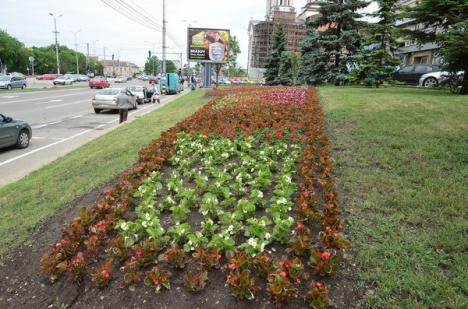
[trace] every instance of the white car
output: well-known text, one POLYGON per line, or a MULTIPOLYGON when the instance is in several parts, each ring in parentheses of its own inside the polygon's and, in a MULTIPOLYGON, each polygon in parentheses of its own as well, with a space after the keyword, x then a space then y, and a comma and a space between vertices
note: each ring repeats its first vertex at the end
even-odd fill
POLYGON ((116 77, 114 80, 115 83, 126 83, 127 81, 128 80, 124 77, 116 77))
POLYGON ((128 90, 130 90, 132 94, 133 94, 137 97, 136 98, 138 104, 142 104, 148 101, 149 101, 146 97, 147 90, 145 86, 131 85, 133 86, 128 86, 128 90))
POLYGON ((53 82, 54 85, 72 85, 74 81, 74 79, 70 76, 64 75, 56 78, 53 82))
MULTIPOLYGON (((435 71, 437 72, 432 72, 424 74, 420 77, 419 82, 419 87, 421 87, 432 88, 437 87, 447 79, 450 75, 450 73, 445 71, 435 71)), ((461 76, 463 73, 463 71, 459 71, 458 73, 457 71, 457 76, 461 76)))

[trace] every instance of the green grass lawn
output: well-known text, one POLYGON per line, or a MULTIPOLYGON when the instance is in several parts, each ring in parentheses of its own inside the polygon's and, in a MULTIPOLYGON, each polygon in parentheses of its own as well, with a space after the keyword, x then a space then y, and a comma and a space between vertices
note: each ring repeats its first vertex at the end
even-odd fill
POLYGON ((347 230, 357 258, 359 279, 367 283, 366 302, 370 308, 467 308, 468 271, 468 97, 435 90, 394 88, 377 89, 335 87, 319 88, 321 101, 325 111, 328 129, 332 139, 343 204, 347 212, 347 230))
POLYGON ((94 189, 111 179, 136 162, 139 149, 147 145, 164 131, 171 127, 177 122, 191 115, 208 100, 203 91, 196 91, 182 97, 173 102, 130 123, 122 126, 97 139, 90 142, 67 155, 47 165, 15 183, 0 188, 0 255, 4 254, 11 248, 26 240, 28 236, 42 222, 51 216, 59 208, 67 204, 77 197, 94 189))

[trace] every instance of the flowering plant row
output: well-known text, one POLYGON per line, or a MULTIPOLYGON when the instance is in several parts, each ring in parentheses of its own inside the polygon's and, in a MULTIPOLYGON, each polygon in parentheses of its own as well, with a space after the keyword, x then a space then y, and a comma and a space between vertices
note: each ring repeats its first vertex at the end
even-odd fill
POLYGON ((343 227, 334 187, 333 162, 329 153, 329 140, 324 131, 323 116, 314 89, 293 88, 246 87, 213 91, 214 99, 193 115, 162 134, 160 138, 141 151, 138 162, 131 171, 124 173, 114 188, 105 190, 104 196, 89 209, 80 209, 80 215, 63 230, 63 239, 41 258, 41 271, 53 282, 66 275, 75 282, 83 281, 88 275, 92 284, 103 289, 112 278, 112 273, 118 265, 123 275, 122 287, 135 287, 143 282, 157 290, 170 289, 170 268, 187 269, 183 283, 191 292, 199 292, 208 285, 208 272, 223 266, 229 271, 226 283, 233 295, 242 299, 253 299, 262 285, 275 303, 280 304, 304 294, 311 307, 322 308, 328 306, 327 288, 320 282, 307 283, 312 276, 335 276, 342 257, 341 251, 350 244, 340 235, 343 227), (287 245, 286 251, 275 253, 274 247, 287 245), (319 226, 320 233, 311 233, 313 226, 319 226), (101 267, 89 267, 101 260, 101 267))

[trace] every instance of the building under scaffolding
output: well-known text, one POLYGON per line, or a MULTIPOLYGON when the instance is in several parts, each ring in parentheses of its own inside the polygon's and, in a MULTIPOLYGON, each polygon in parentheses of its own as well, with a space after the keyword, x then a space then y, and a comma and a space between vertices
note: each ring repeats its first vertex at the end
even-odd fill
POLYGON ((248 66, 248 74, 252 77, 260 77, 264 74, 265 61, 269 53, 273 35, 276 30, 281 24, 284 26, 288 42, 287 47, 288 51, 300 52, 300 42, 304 39, 306 29, 306 17, 313 15, 315 7, 310 5, 316 1, 309 0, 307 4, 302 10, 298 17, 296 14, 296 10, 294 6, 293 0, 267 0, 266 17, 264 21, 255 20, 251 20, 249 24, 249 43, 248 66))

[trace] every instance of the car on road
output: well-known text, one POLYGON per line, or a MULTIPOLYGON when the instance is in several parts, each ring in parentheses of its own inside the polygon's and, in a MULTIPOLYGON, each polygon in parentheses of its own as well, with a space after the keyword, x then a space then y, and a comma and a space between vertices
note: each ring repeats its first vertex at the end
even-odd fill
POLYGON ((138 104, 142 104, 148 101, 149 101, 146 97, 147 89, 146 87, 137 85, 132 85, 127 87, 136 97, 137 102, 138 104))
POLYGON ((419 82, 421 76, 427 73, 436 72, 440 71, 440 67, 436 65, 426 64, 417 64, 415 65, 403 66, 392 75, 394 80, 402 82, 406 84, 411 85, 417 86, 419 82))
POLYGON ((114 80, 115 83, 125 83, 127 82, 127 78, 125 77, 116 77, 114 80))
POLYGON ((95 113, 99 113, 103 110, 118 110, 119 108, 117 104, 117 98, 119 95, 123 95, 127 96, 127 98, 131 103, 133 109, 136 109, 138 104, 137 101, 137 97, 127 88, 107 88, 100 91, 93 97, 92 101, 92 105, 94 109, 95 113))
POLYGON ((78 74, 78 81, 82 82, 86 82, 90 80, 90 78, 86 75, 82 74, 78 74))
POLYGON ((38 80, 53 80, 57 78, 57 75, 55 74, 42 74, 44 75, 39 75, 35 78, 38 80))
POLYGON ((90 80, 89 81, 89 87, 92 88, 97 88, 102 89, 111 87, 110 86, 110 84, 106 78, 102 76, 97 76, 90 80))
POLYGON ((26 79, 23 78, 18 76, 6 75, 2 75, 4 76, 0 76, 0 88, 7 89, 9 90, 13 88, 20 88, 24 89, 27 87, 27 83, 26 79))
POLYGON ((56 85, 72 85, 74 82, 74 80, 71 76, 67 75, 61 75, 63 76, 58 76, 57 78, 53 80, 53 84, 56 85))
POLYGON ((30 140, 32 136, 32 130, 29 124, 21 120, 15 120, 10 117, 0 114, 0 148, 15 146, 19 148, 25 148, 29 146, 30 140))

